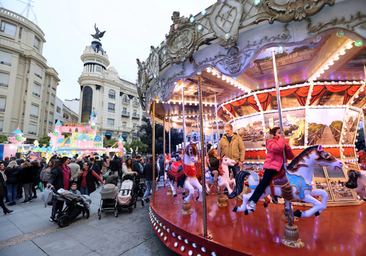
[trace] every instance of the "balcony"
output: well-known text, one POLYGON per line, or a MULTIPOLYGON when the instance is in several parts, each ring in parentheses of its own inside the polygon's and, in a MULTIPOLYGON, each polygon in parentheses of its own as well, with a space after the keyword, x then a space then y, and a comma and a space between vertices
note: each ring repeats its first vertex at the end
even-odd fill
MULTIPOLYGON (((48 122, 46 121, 48 120, 44 120, 44 123, 48 122)), ((23 115, 24 115, 24 114, 23 113, 23 115)))
POLYGON ((40 96, 38 93, 34 92, 32 92, 33 95, 39 98, 40 96))
POLYGON ((139 114, 135 114, 135 112, 132 116, 133 119, 139 119, 140 117, 140 115, 139 114))
POLYGON ((122 103, 127 104, 131 103, 130 102, 130 99, 123 98, 122 101, 122 103))
POLYGON ((57 90, 53 87, 52 86, 52 90, 56 91, 57 90))
POLYGON ((51 121, 47 122, 52 125, 53 125, 53 122, 51 121))
POLYGON ((28 134, 35 135, 36 135, 36 132, 28 132, 28 134))
POLYGON ((36 73, 35 72, 35 76, 39 77, 38 78, 42 79, 42 76, 36 73))
POLYGON ((130 113, 128 112, 122 112, 122 117, 129 117, 130 115, 130 113))
POLYGON ((113 108, 108 108, 108 112, 113 113, 115 113, 115 109, 113 108))
POLYGON ((135 101, 133 101, 133 106, 137 106, 138 107, 139 106, 139 102, 135 101))
POLYGON ((2 61, 0 61, 0 64, 7 65, 7 66, 11 66, 11 63, 6 62, 2 61))
POLYGON ((52 107, 53 105, 54 107, 54 103, 50 103, 52 107))
POLYGON ((8 87, 8 84, 2 83, 0 83, 0 86, 3 87, 8 87))
POLYGON ((38 120, 38 115, 30 114, 30 117, 37 118, 38 120))
POLYGON ((5 108, 3 109, 4 108, 0 108, 0 112, 5 112, 5 108))

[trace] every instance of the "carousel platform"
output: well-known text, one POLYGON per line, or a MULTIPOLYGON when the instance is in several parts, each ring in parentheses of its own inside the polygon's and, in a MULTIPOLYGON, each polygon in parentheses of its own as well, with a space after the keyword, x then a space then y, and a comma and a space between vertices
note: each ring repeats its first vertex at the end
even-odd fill
MULTIPOLYGON (((295 223, 298 227, 300 237, 305 244, 304 248, 290 248, 280 243, 284 233, 285 222, 281 220, 284 210, 282 205, 270 204, 266 209, 260 201, 254 214, 246 216, 242 213, 231 212, 235 204, 242 205, 242 201, 228 200, 228 206, 220 208, 216 205, 218 197, 213 195, 207 196, 207 224, 209 238, 202 237, 203 223, 202 202, 191 202, 191 208, 194 212, 190 215, 182 215, 180 212, 182 208, 182 202, 178 205, 172 204, 171 196, 166 195, 168 188, 163 188, 156 191, 155 204, 151 205, 150 218, 151 223, 158 236, 167 247, 181 255, 257 255, 323 255, 366 255, 366 227, 364 223, 366 219, 366 204, 357 206, 337 207, 328 207, 319 217, 304 218, 295 223)), ((304 210, 308 208, 295 206, 295 209, 304 210)))

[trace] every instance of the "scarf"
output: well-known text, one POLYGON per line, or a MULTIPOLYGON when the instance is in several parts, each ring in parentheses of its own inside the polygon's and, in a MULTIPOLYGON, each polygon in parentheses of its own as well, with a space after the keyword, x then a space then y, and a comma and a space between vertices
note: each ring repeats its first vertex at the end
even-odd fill
POLYGON ((70 171, 68 167, 68 166, 61 165, 61 168, 63 172, 63 176, 64 188, 66 190, 68 190, 69 186, 69 181, 70 171))
POLYGON ((4 181, 8 180, 7 179, 7 177, 4 171, 0 171, 3 177, 4 181))

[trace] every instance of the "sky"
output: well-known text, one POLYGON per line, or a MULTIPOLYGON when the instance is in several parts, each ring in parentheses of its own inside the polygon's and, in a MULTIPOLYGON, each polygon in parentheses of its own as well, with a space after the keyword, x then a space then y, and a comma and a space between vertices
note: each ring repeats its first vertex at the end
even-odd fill
MULTIPOLYGON (((142 0, 136 1, 114 0, 34 0, 33 9, 38 21, 37 25, 42 29, 45 35, 46 42, 43 49, 43 55, 47 60, 48 65, 57 71, 61 80, 57 90, 57 96, 62 100, 80 98, 80 87, 77 81, 83 69, 83 64, 80 58, 86 46, 90 45, 92 40, 91 34, 95 34, 94 22, 101 31, 107 30, 101 41, 110 61, 110 66, 115 67, 122 79, 135 83, 137 76, 137 69, 136 58, 147 60, 151 45, 158 46, 165 38, 172 23, 171 18, 173 11, 180 11, 181 16, 195 15, 216 2, 215 0, 142 0)), ((20 14, 27 7, 23 2, 28 2, 28 0, 0 0, 0 6, 20 14)), ((34 22, 34 15, 30 10, 28 19, 34 22)), ((22 15, 26 17, 26 11, 22 15)))

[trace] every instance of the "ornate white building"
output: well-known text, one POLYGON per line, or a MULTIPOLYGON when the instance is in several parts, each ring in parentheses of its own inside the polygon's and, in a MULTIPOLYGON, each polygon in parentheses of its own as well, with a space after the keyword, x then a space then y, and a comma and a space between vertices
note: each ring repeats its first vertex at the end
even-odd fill
POLYGON ((59 82, 58 74, 54 68, 50 67, 46 64, 46 58, 42 55, 44 42, 46 42, 43 31, 35 24, 22 16, 3 8, 0 8, 0 21, 1 25, 0 30, 0 130, 1 134, 10 135, 19 125, 19 129, 23 131, 24 135, 30 142, 43 136, 46 132, 50 132, 53 128, 56 93, 59 82))
POLYGON ((134 139, 138 139, 137 132, 138 128, 141 124, 141 120, 143 115, 143 111, 140 105, 136 85, 120 78, 117 71, 113 66, 109 67, 110 63, 107 55, 98 39, 94 39, 91 45, 86 47, 81 57, 84 67, 83 71, 78 81, 81 89, 80 98, 80 102, 79 121, 83 123, 87 123, 91 112, 94 108, 98 113, 98 117, 97 125, 99 128, 99 133, 114 138, 121 136, 128 141, 134 139))

